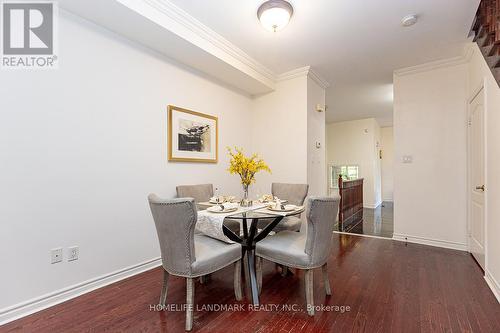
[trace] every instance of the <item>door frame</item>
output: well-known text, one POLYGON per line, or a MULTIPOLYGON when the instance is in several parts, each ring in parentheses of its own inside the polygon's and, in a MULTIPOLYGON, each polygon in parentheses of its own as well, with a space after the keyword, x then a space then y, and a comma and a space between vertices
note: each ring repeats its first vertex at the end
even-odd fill
POLYGON ((488 112, 487 97, 487 82, 485 77, 483 79, 479 86, 475 89, 467 101, 467 122, 466 126, 467 132, 467 141, 466 145, 467 153, 467 178, 466 182, 467 212, 467 249, 470 254, 471 216, 471 197, 470 192, 471 186, 473 186, 471 178, 470 154, 471 150, 470 127, 471 115, 470 117, 471 110, 470 105, 477 95, 483 91, 483 103, 484 107, 483 124, 484 164, 483 162, 484 181, 486 188, 484 192, 484 238, 485 272, 487 269, 488 255, 487 246, 488 240, 487 236, 488 224, 488 198, 487 162, 487 116, 488 112))

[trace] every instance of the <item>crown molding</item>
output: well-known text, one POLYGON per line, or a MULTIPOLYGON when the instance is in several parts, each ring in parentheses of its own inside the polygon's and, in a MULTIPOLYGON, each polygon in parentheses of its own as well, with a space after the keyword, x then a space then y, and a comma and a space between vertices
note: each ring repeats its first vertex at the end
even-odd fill
POLYGON ((288 80, 299 77, 303 77, 305 76, 310 78, 316 82, 321 88, 325 89, 330 86, 329 82, 325 79, 310 66, 306 66, 304 67, 298 68, 281 74, 276 77, 277 82, 288 80))
POLYGON ((309 66, 304 66, 306 67, 302 67, 291 70, 278 75, 277 75, 275 80, 278 82, 292 79, 294 78, 308 76, 311 67, 309 66))
POLYGON ((400 69, 394 71, 394 75, 400 76, 404 76, 428 71, 436 69, 449 67, 463 64, 467 62, 464 56, 455 57, 431 62, 414 66, 400 69))
POLYGON ((296 69, 278 75, 253 58, 245 52, 220 35, 174 4, 167 0, 142 0, 147 4, 170 18, 180 25, 187 29, 201 38, 209 42, 213 45, 249 67, 256 72, 274 83, 281 81, 286 80, 305 75, 310 77, 324 89, 330 86, 329 82, 309 66, 296 69))
POLYGON ((330 83, 318 73, 318 72, 311 68, 309 72, 309 77, 315 81, 321 88, 326 89, 329 87, 330 87, 330 83))
POLYGON ((147 4, 158 11, 167 16, 175 22, 187 29, 199 37, 236 59, 267 79, 274 82, 276 81, 276 75, 269 69, 223 37, 174 4, 167 0, 142 0, 147 4))
POLYGON ((467 45, 464 49, 464 51, 462 55, 455 57, 430 62, 418 65, 400 69, 394 70, 394 75, 399 76, 404 76, 428 71, 437 69, 460 65, 468 63, 471 58, 474 51, 472 46, 467 45))
POLYGON ((240 88, 251 96, 267 93, 275 90, 276 83, 280 81, 303 75, 307 75, 325 89, 329 86, 328 82, 309 66, 296 69, 279 75, 271 70, 191 15, 168 0, 60 0, 60 7, 72 13, 152 49, 175 60, 231 86, 240 88), (136 22, 137 28, 128 24, 129 20, 136 22), (169 43, 173 43, 179 48, 172 48, 169 43), (110 16, 112 12, 120 15, 110 16), (186 58, 183 52, 187 52, 186 58))

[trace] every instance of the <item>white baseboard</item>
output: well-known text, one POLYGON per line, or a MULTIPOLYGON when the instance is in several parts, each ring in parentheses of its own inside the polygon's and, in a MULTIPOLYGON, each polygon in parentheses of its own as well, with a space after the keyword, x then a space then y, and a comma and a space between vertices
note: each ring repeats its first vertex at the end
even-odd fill
POLYGON ((4 309, 0 309, 0 326, 12 321, 50 307, 102 287, 157 267, 161 265, 161 258, 155 258, 142 263, 124 268, 68 287, 29 300, 4 309))
POLYGON ((364 204, 363 207, 365 208, 374 209, 378 207, 382 204, 382 201, 378 202, 380 203, 372 204, 364 204))
POLYGON ((486 269, 484 277, 488 285, 492 291, 496 298, 499 303, 500 303, 500 284, 487 269, 486 269))
POLYGON ((359 234, 346 232, 338 231, 333 231, 334 234, 342 234, 352 236, 364 237, 369 238, 373 238, 385 240, 394 240, 391 238, 378 236, 372 235, 359 234))
POLYGON ((442 240, 420 237, 393 233, 393 240, 426 245, 444 248, 458 250, 463 251, 467 251, 467 244, 442 240))

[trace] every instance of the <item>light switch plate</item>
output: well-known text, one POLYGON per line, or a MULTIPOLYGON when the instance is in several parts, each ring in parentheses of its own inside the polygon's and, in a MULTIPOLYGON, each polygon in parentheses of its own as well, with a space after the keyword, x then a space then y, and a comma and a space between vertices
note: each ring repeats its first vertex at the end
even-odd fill
POLYGON ((403 159, 403 163, 408 163, 406 164, 412 163, 413 159, 414 158, 410 155, 404 155, 402 161, 403 159))

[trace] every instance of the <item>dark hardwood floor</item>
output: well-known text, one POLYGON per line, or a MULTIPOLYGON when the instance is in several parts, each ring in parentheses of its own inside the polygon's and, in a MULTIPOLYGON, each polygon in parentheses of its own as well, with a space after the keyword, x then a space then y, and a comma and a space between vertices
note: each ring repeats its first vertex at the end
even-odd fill
POLYGON ((374 209, 363 208, 363 220, 350 226, 346 232, 357 234, 368 235, 389 238, 393 237, 394 224, 393 211, 393 202, 383 202, 380 206, 374 209))
MULTIPOLYGON (((314 280, 315 284, 314 297, 316 305, 339 306, 339 311, 316 311, 316 316, 311 318, 304 311, 304 277, 301 271, 283 278, 268 261, 264 265, 263 290, 261 300, 264 306, 290 304, 291 310, 278 309, 254 311, 249 311, 247 301, 235 302, 232 286, 232 267, 213 274, 212 281, 205 285, 196 284, 195 302, 198 308, 195 314, 193 331, 202 332, 500 332, 500 305, 487 286, 480 270, 468 253, 388 240, 347 235, 335 234, 333 252, 329 261, 330 277, 333 295, 329 297, 325 296, 320 270, 315 271, 314 280), (244 311, 204 311, 200 308, 210 304, 240 305, 244 311)), ((0 327, 1 332, 182 332, 184 328, 184 311, 150 311, 150 307, 158 302, 162 277, 161 269, 158 268, 84 295, 56 306, 0 327)), ((172 278, 166 303, 182 305, 185 299, 185 284, 183 279, 172 278)))

